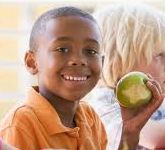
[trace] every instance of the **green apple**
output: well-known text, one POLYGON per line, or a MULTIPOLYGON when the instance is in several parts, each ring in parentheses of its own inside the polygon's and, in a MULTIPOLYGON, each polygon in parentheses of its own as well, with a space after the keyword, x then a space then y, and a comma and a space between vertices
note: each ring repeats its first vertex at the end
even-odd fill
POLYGON ((145 73, 141 72, 133 71, 135 72, 130 72, 122 77, 118 82, 116 88, 116 92, 117 100, 118 100, 120 105, 124 107, 131 108, 136 108, 148 103, 151 99, 152 95, 151 91, 147 88, 146 83, 149 78, 148 77, 145 73))

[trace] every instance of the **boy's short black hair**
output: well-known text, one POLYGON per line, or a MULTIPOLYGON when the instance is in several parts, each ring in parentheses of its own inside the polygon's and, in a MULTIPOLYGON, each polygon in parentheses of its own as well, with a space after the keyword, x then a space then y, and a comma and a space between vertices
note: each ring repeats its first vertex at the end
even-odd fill
POLYGON ((46 24, 49 20, 59 18, 57 17, 68 16, 78 16, 86 18, 95 22, 96 22, 92 15, 87 12, 84 11, 78 8, 77 8, 70 6, 66 6, 68 7, 64 7, 56 8, 52 9, 46 12, 39 17, 34 24, 34 25, 31 32, 29 46, 31 51, 35 51, 36 50, 38 45, 37 40, 38 37, 41 36, 45 29, 46 25, 46 24))

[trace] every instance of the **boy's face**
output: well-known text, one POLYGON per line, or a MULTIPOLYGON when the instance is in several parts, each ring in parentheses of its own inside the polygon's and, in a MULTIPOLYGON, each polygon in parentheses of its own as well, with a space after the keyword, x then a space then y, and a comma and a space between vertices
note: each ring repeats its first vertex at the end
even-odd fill
POLYGON ((83 97, 95 86, 100 76, 101 64, 100 48, 101 36, 97 25, 92 21, 88 19, 82 17, 74 16, 66 16, 64 17, 60 17, 56 19, 51 20, 47 23, 46 30, 41 38, 39 36, 39 47, 35 55, 36 66, 38 71, 37 73, 38 77, 39 87, 40 92, 45 94, 52 95, 56 96, 56 97, 72 101, 81 99, 83 97))

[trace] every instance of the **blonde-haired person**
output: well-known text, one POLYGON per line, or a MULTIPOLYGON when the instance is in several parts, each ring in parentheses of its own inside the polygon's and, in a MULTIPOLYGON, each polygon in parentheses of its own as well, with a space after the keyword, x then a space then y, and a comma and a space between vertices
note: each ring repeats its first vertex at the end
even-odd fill
MULTIPOLYGON (((99 10, 94 13, 94 15, 100 27, 101 32, 103 37, 103 43, 101 47, 104 51, 105 55, 103 70, 103 76, 98 87, 93 90, 89 96, 93 100, 89 101, 91 105, 93 105, 95 109, 99 114, 101 118, 105 125, 109 138, 109 143, 108 150, 114 150, 118 149, 118 147, 122 133, 122 127, 126 123, 121 119, 123 115, 121 115, 122 107, 120 108, 118 103, 116 102, 113 88, 118 80, 125 74, 131 71, 142 71, 151 75, 156 80, 157 80, 162 88, 163 92, 165 92, 165 44, 165 23, 164 21, 165 17, 163 13, 149 6, 142 4, 114 4, 99 10)), ((165 128, 161 128, 165 125, 165 105, 162 104, 161 106, 152 116, 141 132, 140 145, 153 149, 154 148, 165 148, 165 143, 164 145, 163 139, 165 139, 165 128), (152 127, 154 131, 152 135, 152 127), (159 131, 164 129, 164 132, 159 131), (151 133, 151 137, 149 133, 151 133)), ((138 122, 132 122, 134 126, 138 127, 138 122)))

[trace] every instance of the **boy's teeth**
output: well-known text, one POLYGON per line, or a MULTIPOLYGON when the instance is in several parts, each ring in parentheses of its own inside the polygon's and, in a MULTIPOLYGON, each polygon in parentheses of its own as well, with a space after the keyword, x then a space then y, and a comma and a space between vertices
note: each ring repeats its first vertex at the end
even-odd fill
POLYGON ((63 77, 67 80, 74 81, 83 81, 87 80, 87 79, 86 75, 85 77, 77 77, 69 76, 65 76, 63 77))

